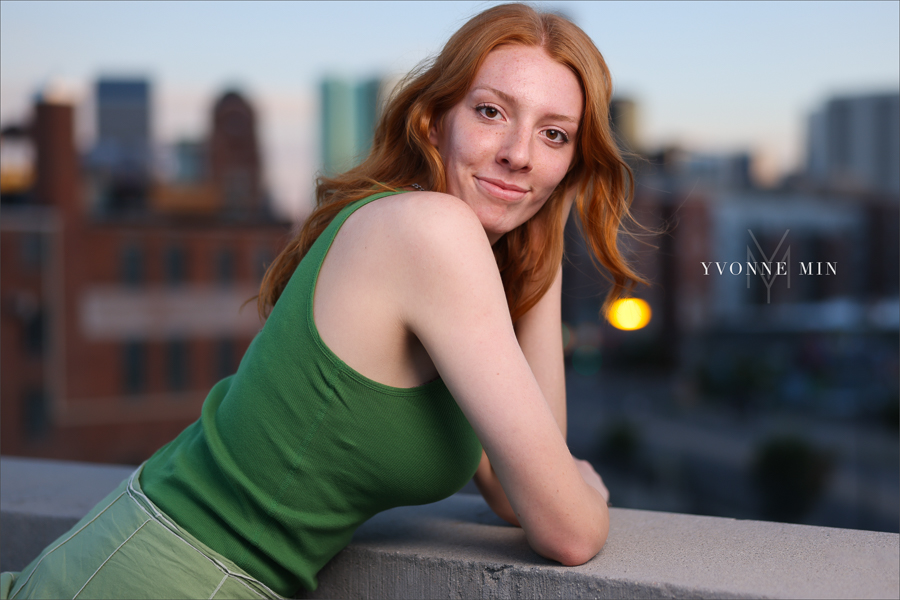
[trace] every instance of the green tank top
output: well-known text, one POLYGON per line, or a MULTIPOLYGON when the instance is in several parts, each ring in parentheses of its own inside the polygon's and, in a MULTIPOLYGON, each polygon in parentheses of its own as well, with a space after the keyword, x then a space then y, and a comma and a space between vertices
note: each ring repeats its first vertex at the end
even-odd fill
POLYGON ((393 507, 434 502, 457 492, 473 475, 481 458, 481 443, 441 379, 413 388, 394 388, 369 379, 350 368, 323 343, 313 321, 313 299, 318 273, 339 228, 355 210, 390 193, 378 193, 346 207, 323 232, 296 269, 269 318, 247 350, 236 373, 215 385, 204 402, 200 419, 147 460, 140 479, 146 494, 183 528, 282 595, 293 595, 299 587, 315 590, 317 572, 348 543, 357 527, 376 513, 393 507))

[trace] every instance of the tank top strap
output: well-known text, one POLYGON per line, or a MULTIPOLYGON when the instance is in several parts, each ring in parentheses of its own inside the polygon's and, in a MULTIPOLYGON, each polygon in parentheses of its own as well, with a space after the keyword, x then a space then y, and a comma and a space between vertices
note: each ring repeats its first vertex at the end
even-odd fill
POLYGON ((318 274, 327 253, 337 234, 344 223, 355 211, 371 202, 387 196, 405 193, 405 190, 381 192, 366 197, 352 203, 343 208, 334 218, 314 243, 308 252, 308 256, 316 265, 314 281, 318 279, 318 274))

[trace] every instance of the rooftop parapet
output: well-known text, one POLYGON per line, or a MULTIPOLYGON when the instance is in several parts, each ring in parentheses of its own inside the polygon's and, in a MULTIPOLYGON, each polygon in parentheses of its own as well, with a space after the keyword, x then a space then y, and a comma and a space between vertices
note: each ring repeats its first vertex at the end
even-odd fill
MULTIPOLYGON (((611 532, 602 553, 581 567, 562 567, 535 554, 528 546, 522 531, 499 520, 479 496, 458 494, 435 504, 394 509, 377 515, 358 530, 351 544, 322 569, 319 588, 309 598, 435 598, 480 597, 653 598, 676 597, 716 598, 761 597, 820 598, 900 598, 900 535, 896 534, 613 508, 611 512, 611 532)), ((0 462, 0 570, 20 570, 46 545, 71 526, 134 469, 127 467, 5 457, 0 462)))

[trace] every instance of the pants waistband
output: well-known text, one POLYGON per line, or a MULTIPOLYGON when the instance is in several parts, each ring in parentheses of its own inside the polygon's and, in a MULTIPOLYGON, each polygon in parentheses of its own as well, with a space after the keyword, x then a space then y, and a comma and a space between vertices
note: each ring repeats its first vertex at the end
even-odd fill
POLYGON ((231 576, 242 580, 270 598, 279 599, 283 598, 263 583, 250 575, 232 562, 213 551, 188 532, 183 529, 154 504, 141 488, 139 478, 145 464, 141 464, 128 479, 126 493, 148 516, 163 526, 207 559, 213 563, 221 570, 231 576))

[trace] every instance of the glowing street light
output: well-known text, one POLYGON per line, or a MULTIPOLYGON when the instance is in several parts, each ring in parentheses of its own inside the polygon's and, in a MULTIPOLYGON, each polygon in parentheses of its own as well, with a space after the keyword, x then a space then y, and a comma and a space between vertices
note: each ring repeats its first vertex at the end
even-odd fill
POLYGON ((637 298, 621 298, 613 303, 611 307, 607 318, 612 325, 621 330, 636 330, 642 328, 648 324, 651 318, 651 310, 649 304, 644 300, 637 298))

